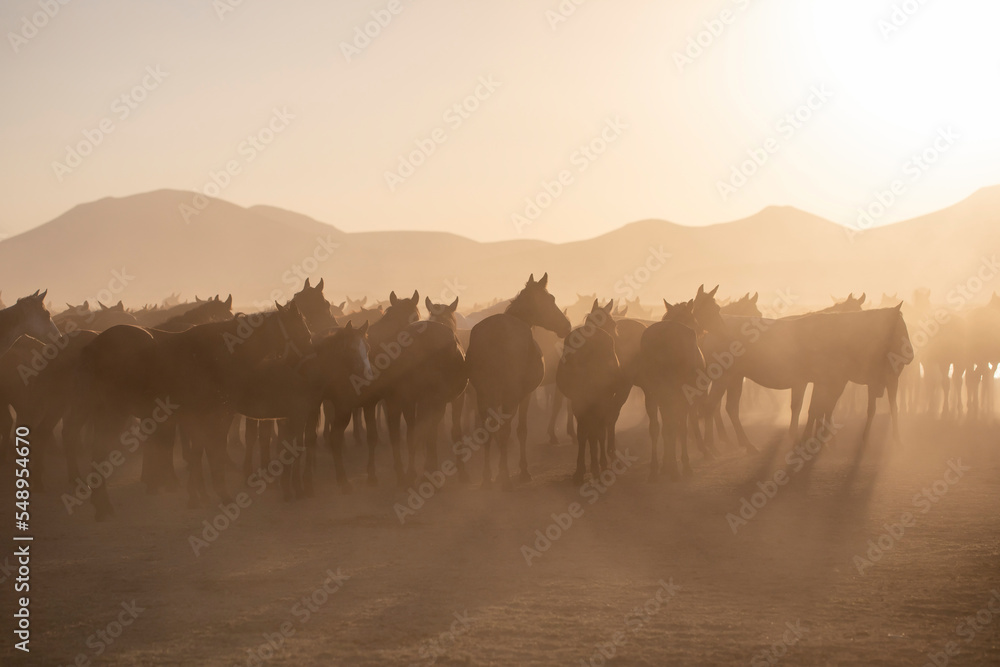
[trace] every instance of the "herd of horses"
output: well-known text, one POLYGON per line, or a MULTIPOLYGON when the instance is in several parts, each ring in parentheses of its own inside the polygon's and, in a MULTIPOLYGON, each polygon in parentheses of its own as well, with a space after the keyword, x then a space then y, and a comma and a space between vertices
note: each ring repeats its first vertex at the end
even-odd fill
MULTIPOLYGON (((387 428, 397 483, 404 485, 414 478, 421 451, 425 470, 438 470, 439 431, 450 406, 450 443, 484 433, 482 485, 512 486, 507 446, 516 421, 519 480, 529 480, 527 416, 537 389, 550 393, 548 433, 554 441, 560 406, 568 401, 567 431, 578 441, 575 482, 600 474, 616 456, 616 424, 635 387, 643 397, 652 447, 650 478, 691 473, 687 441, 692 440, 707 459, 718 455, 714 439, 726 437, 722 405, 741 448, 754 451, 740 418, 741 395, 758 387, 790 391, 790 437, 808 439, 829 425, 849 383, 867 388, 867 413, 862 439, 868 441, 879 396, 888 395, 892 437, 898 438, 898 404, 953 416, 962 412, 962 382, 966 391, 965 410, 970 416, 993 407, 992 380, 1000 362, 1000 300, 950 316, 911 343, 902 303, 884 296, 879 308, 864 309, 865 295, 816 312, 765 318, 754 295, 723 304, 702 285, 688 302, 668 303, 660 320, 637 301, 616 304, 584 296, 566 311, 558 306, 544 275, 537 281, 532 274, 516 296, 467 315, 458 313, 458 299, 447 305, 424 300, 427 318, 422 319, 418 292, 367 308, 367 299, 332 305, 324 295, 324 280, 305 286, 288 301, 265 313, 233 313, 231 296, 133 310, 85 303, 50 317, 43 292, 24 296, 0 315, 0 438, 9 439, 15 422, 32 426, 32 485, 43 487, 45 462, 61 441, 71 484, 80 478, 79 459, 87 456, 96 469, 129 434, 142 445, 142 481, 150 491, 179 487, 174 455, 179 447, 187 463, 189 504, 196 507, 208 501, 204 472, 206 462, 214 494, 229 501, 225 476, 230 438, 243 431, 245 473, 271 462, 273 433, 296 453, 280 474, 285 499, 312 495, 318 441, 329 445, 338 484, 350 489, 343 454, 347 427, 368 446, 368 484, 377 484, 376 453, 382 423, 387 428), (812 392, 804 430, 797 425, 809 384, 812 392), (496 475, 491 447, 498 451, 496 475)), ((99 520, 114 514, 106 484, 94 484, 90 496, 99 520)), ((907 318, 923 323, 933 309, 907 305, 907 318)), ((452 448, 460 479, 469 479, 464 465, 471 457, 452 448)))

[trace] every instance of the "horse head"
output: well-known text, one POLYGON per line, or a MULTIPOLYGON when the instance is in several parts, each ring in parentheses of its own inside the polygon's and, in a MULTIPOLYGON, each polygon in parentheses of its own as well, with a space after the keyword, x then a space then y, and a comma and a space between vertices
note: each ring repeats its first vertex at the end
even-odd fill
POLYGON ((556 304, 554 297, 547 290, 548 276, 546 272, 539 281, 535 281, 532 273, 525 286, 511 302, 505 312, 520 319, 530 325, 545 328, 564 338, 570 333, 571 327, 569 320, 556 304))

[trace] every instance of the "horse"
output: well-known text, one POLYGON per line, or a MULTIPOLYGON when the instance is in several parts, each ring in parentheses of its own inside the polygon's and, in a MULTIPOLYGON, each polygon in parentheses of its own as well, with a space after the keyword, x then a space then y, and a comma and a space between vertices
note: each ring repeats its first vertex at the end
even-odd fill
POLYGON ((636 363, 635 384, 643 390, 651 440, 651 458, 649 480, 654 482, 663 471, 672 479, 677 478, 676 443, 681 442, 682 473, 691 473, 687 444, 687 428, 690 410, 689 390, 697 384, 699 373, 704 373, 705 363, 695 329, 674 319, 667 319, 652 324, 643 331, 636 363), (658 443, 661 433, 662 418, 663 458, 662 469, 658 459, 658 443))
MULTIPOLYGON (((230 500, 224 477, 226 435, 242 385, 255 366, 269 357, 283 357, 291 351, 308 351, 312 339, 304 320, 294 304, 284 307, 276 303, 277 311, 195 326, 182 332, 166 332, 125 325, 109 328, 81 350, 74 410, 80 423, 92 422, 94 433, 91 454, 96 465, 106 454, 107 443, 118 435, 128 417, 147 418, 156 408, 166 415, 159 421, 175 423, 192 438, 189 506, 198 506, 206 497, 201 467, 202 452, 207 454, 214 491, 225 502, 230 500)), ((102 485, 91 494, 97 520, 114 514, 106 488, 102 485)), ((153 450, 170 454, 175 429, 159 427, 151 435, 153 450)), ((144 470, 153 461, 144 457, 144 470)))
POLYGON ((266 359, 247 374, 235 402, 236 411, 253 420, 280 421, 279 433, 284 435, 287 449, 303 448, 298 456, 293 454, 291 462, 282 461, 281 485, 285 500, 313 496, 312 474, 315 466, 316 428, 321 402, 329 393, 329 384, 344 383, 352 373, 364 373, 368 367, 368 349, 364 339, 366 326, 356 330, 349 325, 320 340, 308 354, 298 351, 279 359, 266 359))
POLYGON ((756 291, 752 297, 748 292, 740 299, 720 307, 723 315, 736 315, 752 317, 761 317, 762 313, 757 306, 759 295, 756 291))
MULTIPOLYGON (((473 327, 466 359, 469 381, 476 391, 478 424, 484 427, 488 416, 493 418, 496 427, 492 438, 499 447, 499 477, 503 489, 512 488, 508 473, 507 446, 515 409, 518 416, 518 436, 520 443, 520 481, 530 481, 526 456, 527 416, 531 393, 539 386, 544 374, 542 355, 531 334, 531 326, 546 328, 563 338, 572 330, 569 321, 556 304, 554 297, 547 291, 548 273, 537 282, 531 274, 524 287, 502 313, 487 317, 473 327)), ((488 487, 493 481, 489 452, 490 444, 488 440, 484 454, 483 485, 488 487)))
POLYGON ((193 308, 189 309, 183 313, 170 318, 158 324, 154 328, 162 331, 175 332, 183 331, 197 325, 224 321, 232 319, 232 295, 230 294, 226 301, 222 301, 218 296, 196 304, 193 308))
POLYGON ((41 340, 57 338, 61 335, 44 304, 47 291, 39 293, 38 289, 32 294, 18 299, 14 305, 0 310, 0 353, 6 351, 21 336, 26 334, 41 340))
MULTIPOLYGON (((438 304, 431 301, 429 297, 425 297, 425 307, 427 308, 429 321, 445 325, 453 331, 463 352, 468 349, 469 338, 471 330, 458 328, 457 308, 459 301, 458 297, 450 304, 438 304)), ((463 418, 469 390, 468 385, 465 390, 451 402, 451 415, 452 419, 451 436, 454 443, 461 440, 463 433, 463 418)), ((461 479, 465 480, 464 466, 460 473, 461 479)))
MULTIPOLYGON (((586 471, 585 458, 587 446, 590 448, 591 476, 596 479, 615 453, 607 450, 607 436, 613 429, 614 412, 621 409, 616 397, 622 390, 622 375, 615 349, 615 338, 606 328, 595 323, 595 319, 610 320, 610 304, 608 310, 599 309, 604 316, 593 317, 593 312, 587 316, 584 325, 571 331, 566 339, 556 373, 556 386, 570 401, 573 414, 577 421, 577 439, 578 447, 577 464, 573 479, 575 484, 582 484, 586 471)), ((609 328, 614 332, 613 320, 609 328)))

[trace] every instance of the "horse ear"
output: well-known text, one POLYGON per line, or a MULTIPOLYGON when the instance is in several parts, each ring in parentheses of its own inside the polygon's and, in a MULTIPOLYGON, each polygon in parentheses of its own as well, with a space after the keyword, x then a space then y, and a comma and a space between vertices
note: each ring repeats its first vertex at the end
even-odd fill
POLYGON ((358 302, 359 306, 363 307, 367 302, 369 297, 365 296, 358 302))
POLYGON ((866 294, 864 291, 861 296, 860 296, 858 300, 858 304, 860 305, 864 303, 866 299, 866 294))
POLYGON ((429 298, 430 297, 425 297, 425 306, 429 312, 432 310, 433 305, 429 298))
POLYGON ((534 278, 533 273, 529 275, 529 278, 526 284, 528 286, 533 285, 535 282, 534 278))
POLYGON ((628 305, 625 306, 619 309, 618 314, 619 317, 623 317, 627 314, 629 307, 628 305))
POLYGON ((398 300, 396 296, 394 291, 393 290, 390 294, 390 305, 391 305, 395 306, 398 300))
POLYGON ((322 277, 319 282, 316 285, 316 289, 322 292, 324 285, 324 280, 322 277))
POLYGON ((415 290, 410 300, 412 300, 411 301, 413 305, 417 305, 419 302, 419 295, 417 290, 415 290))
POLYGON ((751 300, 751 303, 755 304, 758 302, 759 294, 758 292, 755 292, 754 295, 751 300))
POLYGON ((340 303, 338 307, 342 312, 345 307, 347 302, 346 300, 340 303))
POLYGON ((358 329, 359 333, 363 335, 367 333, 369 326, 369 322, 366 320, 358 329))
POLYGON ((352 321, 348 321, 344 328, 345 331, 352 331, 353 329, 353 325, 352 321))
POLYGON ((449 305, 449 310, 453 313, 457 310, 459 299, 457 296, 454 301, 449 305))
POLYGON ((276 311, 279 313, 283 313, 285 309, 284 309, 278 301, 275 301, 276 311))
POLYGON ((664 306, 667 312, 669 312, 672 306, 671 305, 664 297, 663 302, 664 306))
POLYGON ((195 296, 196 302, 200 302, 202 301, 196 294, 195 296))
POLYGON ((38 298, 39 301, 44 301, 45 298, 47 294, 48 290, 47 289, 39 295, 38 298))
POLYGON ((548 276, 547 271, 538 282, 538 284, 541 288, 545 289, 547 286, 548 276))
POLYGON ((900 303, 895 307, 897 311, 901 311, 902 305, 903 307, 903 303, 901 300, 900 303))
POLYGON ((698 289, 696 296, 700 297, 701 296, 705 293, 704 288, 704 284, 701 284, 698 289))
POLYGON ((598 299, 595 298, 592 305, 592 312, 593 312, 599 309, 599 304, 598 299))
POLYGON ((124 311, 124 306, 122 300, 118 300, 120 301, 116 304, 115 309, 124 311))
POLYGON ((605 307, 604 310, 608 313, 610 314, 612 312, 614 304, 614 300, 612 298, 605 307))
POLYGON ((307 277, 304 283, 304 285, 303 289, 308 289, 310 286, 310 278, 307 277))
POLYGON ((231 293, 230 293, 227 299, 224 303, 227 308, 231 308, 232 304, 232 297, 231 293))
POLYGON ((99 304, 101 311, 109 309, 107 308, 102 302, 98 301, 98 306, 99 304))
POLYGON ((89 310, 89 300, 87 301, 85 301, 82 306, 84 309, 89 310))
POLYGON ((714 289, 706 294, 710 297, 714 297, 717 292, 719 288, 719 284, 714 289))

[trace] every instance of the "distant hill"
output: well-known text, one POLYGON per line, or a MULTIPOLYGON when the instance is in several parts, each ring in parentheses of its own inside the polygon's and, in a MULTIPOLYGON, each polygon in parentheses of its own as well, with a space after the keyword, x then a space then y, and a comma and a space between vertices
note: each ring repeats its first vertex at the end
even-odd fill
MULTIPOLYGON (((564 306, 576 300, 576 293, 597 293, 607 298, 636 294, 649 304, 689 297, 698 284, 722 284, 721 295, 760 291, 762 303, 784 289, 803 303, 829 303, 831 295, 867 291, 874 298, 882 291, 908 296, 915 286, 929 286, 943 301, 943 293, 967 279, 1000 245, 1000 227, 993 221, 1000 208, 1000 187, 984 189, 948 209, 852 236, 843 227, 791 207, 770 207, 744 220, 695 228, 659 220, 638 221, 593 239, 562 244, 528 240, 481 243, 452 234, 433 232, 383 232, 347 233, 303 215, 271 206, 242 207, 213 198, 199 211, 193 192, 163 190, 81 204, 42 226, 0 242, 0 286, 6 298, 47 287, 54 303, 123 299, 130 307, 158 301, 178 290, 184 298, 232 293, 237 308, 249 309, 274 299, 287 299, 307 276, 325 279, 330 300, 366 295, 381 300, 392 290, 452 300, 456 291, 464 308, 514 293, 529 273, 549 272, 553 291, 564 306), (127 286, 114 275, 125 270, 127 286)), ((997 287, 987 283, 984 293, 997 287)))

